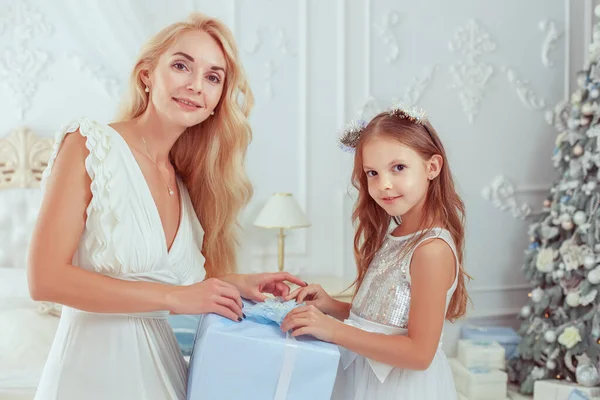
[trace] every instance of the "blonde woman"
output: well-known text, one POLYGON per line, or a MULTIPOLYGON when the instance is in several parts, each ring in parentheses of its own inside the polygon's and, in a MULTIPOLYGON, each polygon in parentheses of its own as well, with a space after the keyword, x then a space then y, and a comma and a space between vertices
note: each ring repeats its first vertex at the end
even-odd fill
POLYGON ((166 318, 169 313, 188 314, 217 313, 238 322, 244 318, 241 297, 261 301, 266 293, 285 296, 290 292, 285 280, 304 286, 303 282, 287 274, 234 275, 236 260, 236 223, 239 212, 248 202, 253 191, 244 170, 244 158, 252 134, 247 118, 254 101, 239 61, 232 33, 219 21, 196 13, 187 20, 167 27, 146 43, 132 73, 130 95, 116 123, 107 126, 84 118, 71 124, 57 135, 54 151, 42 180, 44 195, 29 254, 29 282, 32 299, 64 304, 57 334, 39 384, 36 399, 82 400, 99 399, 185 399, 187 368, 166 318))

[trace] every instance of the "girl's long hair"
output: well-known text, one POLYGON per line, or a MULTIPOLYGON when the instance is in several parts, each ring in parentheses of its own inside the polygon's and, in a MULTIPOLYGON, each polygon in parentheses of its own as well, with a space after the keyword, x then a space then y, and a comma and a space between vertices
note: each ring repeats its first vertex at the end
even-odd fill
POLYGON ((423 211, 424 218, 421 222, 418 234, 411 239, 404 248, 402 257, 411 252, 437 223, 450 232, 456 246, 459 272, 457 286, 449 305, 446 315, 446 319, 453 321, 465 314, 468 297, 465 285, 465 278, 470 278, 463 268, 465 209, 464 203, 457 193, 444 148, 436 132, 429 122, 421 124, 383 112, 376 116, 367 126, 362 133, 356 148, 352 178, 352 184, 358 191, 358 197, 352 217, 356 230, 354 241, 354 253, 358 271, 357 278, 353 285, 359 288, 376 253, 381 247, 389 230, 393 218, 381 208, 369 194, 366 174, 363 170, 363 159, 362 152, 365 144, 372 138, 379 135, 389 137, 414 150, 426 161, 435 155, 440 155, 443 159, 442 169, 438 177, 429 183, 423 211))

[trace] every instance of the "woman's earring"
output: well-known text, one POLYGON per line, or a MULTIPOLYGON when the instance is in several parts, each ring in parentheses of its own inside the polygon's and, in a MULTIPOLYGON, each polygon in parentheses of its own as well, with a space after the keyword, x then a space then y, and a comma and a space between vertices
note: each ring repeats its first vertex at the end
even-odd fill
POLYGON ((211 116, 215 114, 213 110, 210 114, 211 116))
POLYGON ((150 92, 150 90, 148 86, 145 87, 145 92, 148 93, 150 92))

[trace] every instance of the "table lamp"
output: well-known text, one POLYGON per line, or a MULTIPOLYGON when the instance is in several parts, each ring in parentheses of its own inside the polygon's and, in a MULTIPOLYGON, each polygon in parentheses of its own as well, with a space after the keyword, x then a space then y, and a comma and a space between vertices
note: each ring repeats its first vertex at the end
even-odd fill
POLYGON ((297 228, 310 226, 310 223, 296 201, 291 193, 275 193, 269 199, 257 217, 254 223, 255 226, 270 229, 279 228, 278 239, 278 270, 283 272, 284 266, 284 247, 285 229, 297 228))

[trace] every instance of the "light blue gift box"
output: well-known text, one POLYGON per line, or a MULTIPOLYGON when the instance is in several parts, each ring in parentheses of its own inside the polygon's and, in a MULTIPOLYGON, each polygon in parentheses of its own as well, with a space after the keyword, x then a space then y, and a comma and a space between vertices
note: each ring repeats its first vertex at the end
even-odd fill
POLYGON ((461 339, 467 339, 472 340, 481 344, 490 343, 494 340, 504 347, 505 351, 505 358, 510 359, 518 356, 518 346, 522 339, 513 328, 509 327, 495 326, 480 327, 476 326, 465 326, 461 328, 461 339))
POLYGON ((591 400, 590 397, 589 397, 579 390, 577 388, 570 393, 568 400, 591 400))
MULTIPOLYGON (((187 396, 188 400, 330 400, 337 372, 339 360, 339 351, 336 345, 316 340, 312 336, 294 337, 281 331, 277 323, 270 323, 249 317, 241 322, 235 322, 214 314, 207 314, 202 317, 195 339, 189 370, 187 396)), ((247 310, 250 303, 244 303, 247 310)))
POLYGON ((168 321, 176 337, 180 350, 184 356, 188 356, 191 354, 193 346, 195 334, 196 334, 200 318, 200 315, 169 315, 168 321))

